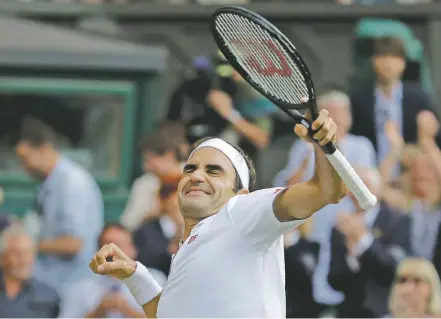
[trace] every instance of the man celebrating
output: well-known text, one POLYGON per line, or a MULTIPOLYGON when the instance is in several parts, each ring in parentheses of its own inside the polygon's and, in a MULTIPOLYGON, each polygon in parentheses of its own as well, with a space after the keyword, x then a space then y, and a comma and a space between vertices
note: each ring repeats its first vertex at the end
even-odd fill
MULTIPOLYGON (((311 180, 297 184, 283 190, 277 188, 254 191, 256 177, 252 163, 239 149, 218 138, 211 138, 198 143, 190 155, 184 168, 184 173, 178 187, 179 206, 185 221, 184 240, 172 261, 169 277, 163 291, 143 265, 130 259, 114 244, 106 245, 95 255, 90 264, 92 271, 98 274, 114 276, 124 282, 149 318, 192 317, 285 317, 285 295, 283 241, 283 233, 295 227, 326 205, 339 202, 347 193, 346 187, 319 147, 315 145, 315 173, 311 180)), ((323 109, 311 126, 316 132, 313 137, 321 146, 335 139, 337 126, 323 109)), ((296 124, 294 131, 302 138, 312 143, 304 126, 296 124)))

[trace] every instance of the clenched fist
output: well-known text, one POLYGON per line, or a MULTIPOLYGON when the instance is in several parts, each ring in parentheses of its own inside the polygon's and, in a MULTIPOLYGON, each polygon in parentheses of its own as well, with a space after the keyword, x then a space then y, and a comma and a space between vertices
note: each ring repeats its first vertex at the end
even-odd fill
POLYGON ((121 280, 129 277, 135 272, 136 268, 136 262, 130 258, 120 249, 114 244, 110 244, 102 247, 92 259, 89 265, 90 268, 94 273, 102 275, 108 275, 121 280))

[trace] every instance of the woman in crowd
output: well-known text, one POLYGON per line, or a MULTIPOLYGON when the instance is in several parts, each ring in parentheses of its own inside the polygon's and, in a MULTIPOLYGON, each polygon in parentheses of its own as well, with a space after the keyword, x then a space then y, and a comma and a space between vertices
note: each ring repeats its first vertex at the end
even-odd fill
POLYGON ((409 258, 402 261, 399 266, 396 273, 395 280, 392 286, 389 301, 390 318, 433 318, 441 316, 441 288, 440 279, 432 263, 426 259, 420 258, 409 258))

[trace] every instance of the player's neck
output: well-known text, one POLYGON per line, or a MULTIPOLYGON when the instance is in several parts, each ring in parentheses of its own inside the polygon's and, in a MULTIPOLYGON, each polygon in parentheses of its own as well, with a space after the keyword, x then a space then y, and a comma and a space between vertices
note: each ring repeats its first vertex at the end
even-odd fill
POLYGON ((185 218, 184 221, 184 236, 183 241, 185 241, 188 237, 190 234, 192 230, 201 220, 202 219, 190 218, 185 218))

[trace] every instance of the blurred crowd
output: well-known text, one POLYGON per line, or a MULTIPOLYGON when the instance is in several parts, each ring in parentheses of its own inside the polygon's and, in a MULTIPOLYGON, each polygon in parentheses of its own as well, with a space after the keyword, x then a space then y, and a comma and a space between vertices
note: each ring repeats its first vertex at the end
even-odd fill
MULTIPOLYGON (((64 156, 54 147, 54 129, 39 119, 28 117, 23 122, 15 152, 25 170, 39 181, 35 206, 39 223, 36 237, 18 219, 0 215, 0 317, 93 318, 122 317, 130 318, 145 317, 143 312, 123 284, 111 278, 93 275, 88 268, 89 259, 100 246, 114 242, 130 257, 138 260, 148 267, 161 285, 166 283, 173 254, 177 252, 183 233, 183 220, 177 204, 176 190, 191 144, 202 137, 217 136, 240 146, 255 160, 268 149, 277 130, 290 131, 291 148, 283 169, 274 176, 272 184, 259 187, 288 186, 310 179, 313 173, 314 159, 312 146, 296 138, 290 121, 283 121, 277 108, 248 85, 219 54, 211 61, 198 56, 193 62, 195 73, 180 84, 170 97, 170 107, 162 124, 139 141, 139 153, 144 173, 134 181, 126 206, 118 223, 105 224, 102 193, 94 178, 85 168, 64 156), (207 71, 210 62, 213 68, 207 71)), ((337 145, 379 201, 374 208, 363 211, 351 193, 338 204, 325 207, 298 228, 285 234, 287 317, 342 317, 346 318, 407 317, 421 318, 441 316, 441 137, 440 126, 433 99, 418 83, 405 81, 406 53, 403 42, 396 37, 377 38, 373 46, 372 65, 375 77, 348 90, 332 85, 318 90, 318 109, 327 109, 339 127, 337 145)))

